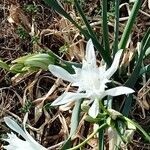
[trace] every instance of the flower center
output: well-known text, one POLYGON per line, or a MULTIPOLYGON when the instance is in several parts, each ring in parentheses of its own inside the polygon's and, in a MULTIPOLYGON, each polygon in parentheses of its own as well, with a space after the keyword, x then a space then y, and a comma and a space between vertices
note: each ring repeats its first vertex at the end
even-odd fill
POLYGON ((87 92, 91 92, 96 94, 97 95, 101 93, 98 93, 102 91, 106 88, 105 87, 102 83, 101 79, 96 71, 92 71, 92 70, 90 71, 83 71, 81 75, 82 76, 80 82, 82 86, 82 89, 86 91, 87 92))

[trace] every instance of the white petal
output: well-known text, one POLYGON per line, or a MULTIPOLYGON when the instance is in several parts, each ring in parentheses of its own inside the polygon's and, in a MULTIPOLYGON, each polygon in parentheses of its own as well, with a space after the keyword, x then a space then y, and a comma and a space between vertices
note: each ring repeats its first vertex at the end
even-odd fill
POLYGON ((8 135, 8 139, 3 139, 9 143, 9 145, 3 146, 5 149, 10 150, 37 150, 33 147, 35 146, 31 143, 28 142, 30 141, 25 141, 20 139, 13 133, 9 134, 8 135))
POLYGON ((71 83, 74 82, 74 77, 71 75, 73 74, 71 74, 61 67, 54 65, 49 65, 48 67, 50 72, 54 75, 59 78, 62 78, 64 80, 71 82, 71 83))
POLYGON ((127 94, 125 95, 133 93, 135 91, 132 89, 127 87, 121 86, 119 87, 113 88, 105 91, 105 95, 114 96, 118 96, 123 94, 127 94))
POLYGON ((72 67, 74 70, 75 71, 75 75, 79 75, 81 73, 82 69, 75 66, 72 66, 72 67))
POLYGON ((16 132, 20 135, 26 140, 24 141, 20 139, 14 134, 13 133, 9 134, 8 135, 8 139, 3 139, 8 142, 9 142, 9 145, 4 147, 7 149, 10 150, 19 150, 23 145, 24 147, 24 149, 23 150, 27 149, 32 150, 46 150, 46 148, 45 148, 33 139, 33 138, 28 132, 28 136, 17 123, 10 118, 8 117, 4 117, 4 120, 8 127, 12 129, 12 130, 16 132), (16 149, 15 147, 16 145, 16 149))
POLYGON ((95 99, 91 107, 90 108, 88 113, 91 117, 96 118, 99 112, 99 103, 97 99, 95 99))
POLYGON ((106 71, 105 75, 107 79, 111 79, 109 78, 115 73, 118 68, 121 55, 123 50, 119 50, 116 54, 112 64, 110 68, 106 71))
POLYGON ((9 117, 4 117, 4 120, 8 127, 19 134, 20 135, 25 139, 29 138, 27 136, 20 126, 14 121, 9 117))
POLYGON ((94 46, 91 39, 87 42, 86 49, 86 53, 85 58, 87 62, 88 63, 95 67, 96 67, 96 58, 94 48, 94 46))
POLYGON ((81 99, 82 98, 83 98, 87 97, 87 94, 85 93, 78 93, 66 92, 64 93, 55 100, 51 105, 53 106, 66 104, 66 103, 81 99))
POLYGON ((106 72, 106 65, 102 65, 104 66, 100 66, 98 69, 99 75, 101 77, 103 77, 105 72, 106 72))

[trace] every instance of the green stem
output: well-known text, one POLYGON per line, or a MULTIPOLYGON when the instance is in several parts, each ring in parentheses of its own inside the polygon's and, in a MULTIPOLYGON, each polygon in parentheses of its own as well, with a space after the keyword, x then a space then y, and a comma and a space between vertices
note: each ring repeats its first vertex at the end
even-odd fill
POLYGON ((123 49, 126 48, 126 45, 128 41, 131 30, 134 24, 134 22, 138 13, 139 10, 142 3, 142 0, 136 0, 135 2, 129 18, 125 28, 119 44, 119 49, 123 49))
POLYGON ((98 130, 100 130, 107 127, 108 126, 107 123, 102 124, 97 130, 95 130, 91 135, 90 134, 88 138, 78 145, 72 148, 68 149, 69 150, 75 150, 82 147, 84 145, 98 132, 100 131, 98 130))
MULTIPOLYGON (((104 130, 100 130, 98 133, 98 138, 99 136, 98 142, 99 140, 98 145, 99 150, 103 150, 104 148, 104 130)), ((101 125, 100 123, 99 126, 101 125)))
POLYGON ((111 115, 109 111, 105 108, 102 102, 102 100, 100 100, 99 103, 100 109, 104 111, 102 112, 105 112, 109 115, 111 115))

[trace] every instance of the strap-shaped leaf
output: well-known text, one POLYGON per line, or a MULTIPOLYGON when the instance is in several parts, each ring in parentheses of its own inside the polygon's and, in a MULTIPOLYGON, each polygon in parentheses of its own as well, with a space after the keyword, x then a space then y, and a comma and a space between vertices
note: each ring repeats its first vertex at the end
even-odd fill
POLYGON ((140 54, 137 61, 136 65, 133 71, 133 72, 130 77, 125 84, 127 86, 133 88, 139 76, 140 71, 142 63, 145 53, 147 49, 150 45, 150 28, 149 28, 144 37, 141 43, 140 54))
MULTIPOLYGON (((145 52, 150 45, 150 27, 143 38, 142 42, 141 43, 141 47, 140 54, 137 61, 136 65, 130 77, 125 84, 125 86, 133 88, 140 74, 140 70, 141 70, 142 63, 145 53, 145 52)), ((133 98, 132 95, 128 95, 125 101, 125 102, 122 112, 125 116, 128 116, 130 109, 131 109, 132 99, 133 98)))
POLYGON ((103 38, 104 48, 105 50, 108 54, 110 57, 110 53, 109 38, 108 23, 107 16, 107 7, 108 3, 107 0, 102 0, 102 22, 103 34, 103 38))
POLYGON ((150 142, 150 136, 139 124, 134 121, 133 121, 130 119, 126 117, 122 117, 124 121, 125 119, 127 125, 127 121, 128 122, 137 128, 144 136, 143 137, 150 142))
POLYGON ((85 24, 87 28, 87 30, 85 30, 74 20, 72 18, 60 5, 57 1, 58 0, 44 0, 46 4, 48 4, 50 6, 60 14, 64 16, 66 18, 79 29, 82 34, 88 39, 92 38, 93 43, 96 48, 100 53, 102 57, 109 67, 111 64, 111 58, 107 51, 106 52, 100 44, 96 36, 91 28, 91 27, 86 18, 77 0, 75 0, 75 4, 85 24))
POLYGON ((118 50, 118 43, 119 29, 119 4, 120 0, 115 0, 115 20, 114 33, 114 37, 113 50, 113 55, 114 57, 117 52, 118 50))
POLYGON ((142 0, 136 0, 133 7, 127 23, 122 36, 119 44, 119 49, 123 49, 126 48, 126 45, 128 41, 129 37, 130 34, 135 21, 137 15, 142 3, 142 0))
MULTIPOLYGON (((103 31, 106 32, 105 35, 106 38, 105 37, 104 41, 106 40, 107 42, 107 44, 108 46, 104 49, 99 42, 96 36, 89 23, 85 15, 80 6, 78 2, 78 0, 73 0, 76 2, 74 3, 76 7, 84 22, 86 26, 88 31, 91 36, 90 38, 91 38, 93 43, 96 48, 100 53, 102 57, 108 66, 112 65, 111 64, 111 59, 110 55, 109 46, 108 35, 106 34, 108 34, 108 30, 106 31, 107 30, 103 31)), ((107 25, 107 20, 105 25, 106 27, 107 25)), ((106 11, 105 13, 107 13, 106 11)), ((106 15, 107 17, 107 14, 106 15)))

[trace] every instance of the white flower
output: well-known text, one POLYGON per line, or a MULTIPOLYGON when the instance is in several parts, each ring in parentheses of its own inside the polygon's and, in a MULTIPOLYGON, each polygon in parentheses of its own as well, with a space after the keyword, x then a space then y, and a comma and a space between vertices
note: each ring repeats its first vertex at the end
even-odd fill
POLYGON ((46 148, 45 148, 34 140, 30 134, 29 134, 25 128, 24 127, 24 132, 23 130, 17 123, 8 117, 4 117, 4 120, 8 127, 12 129, 14 131, 18 133, 24 140, 20 139, 13 133, 8 134, 8 138, 6 139, 2 139, 8 142, 9 144, 10 145, 2 146, 7 150, 46 150, 46 148))
POLYGON ((119 50, 116 54, 113 62, 111 66, 107 71, 106 69, 106 65, 98 67, 96 64, 96 58, 93 44, 91 40, 89 40, 87 44, 86 51, 85 59, 83 59, 82 66, 82 68, 77 68, 73 66, 75 73, 76 74, 71 74, 64 69, 58 66, 54 65, 49 65, 49 68, 50 72, 59 78, 61 78, 72 83, 72 86, 77 86, 78 88, 77 92, 75 93, 69 92, 65 92, 52 103, 53 106, 58 105, 60 105, 83 98, 87 98, 93 101, 94 101, 92 105, 89 110, 89 115, 94 118, 98 115, 99 111, 99 101, 107 95, 114 96, 122 95, 123 94, 129 94, 134 92, 135 91, 127 87, 122 86, 110 89, 105 89, 107 88, 106 83, 111 82, 110 80, 111 76, 115 73, 119 65, 120 58, 123 50, 119 50))

